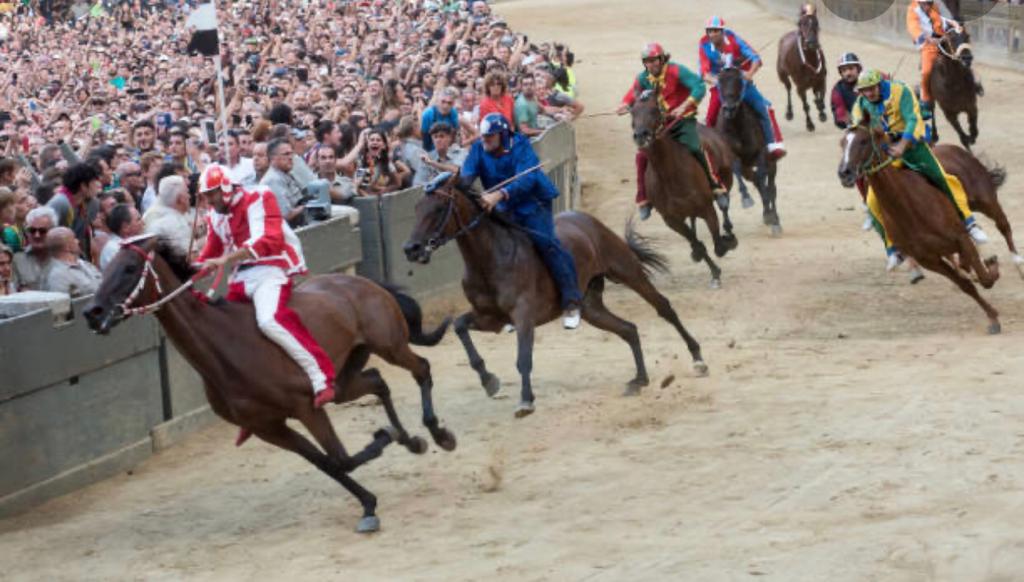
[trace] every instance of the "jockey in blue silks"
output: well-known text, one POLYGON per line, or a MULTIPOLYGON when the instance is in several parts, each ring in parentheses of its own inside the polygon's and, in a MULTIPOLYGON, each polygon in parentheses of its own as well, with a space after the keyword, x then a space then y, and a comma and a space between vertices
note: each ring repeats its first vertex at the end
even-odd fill
POLYGON ((525 229, 560 290, 561 304, 565 312, 563 324, 566 329, 576 329, 580 323, 580 304, 582 297, 579 290, 576 269, 572 256, 562 245, 556 236, 552 211, 552 200, 559 196, 559 191, 540 168, 526 172, 540 164, 527 136, 512 133, 510 123, 499 113, 490 113, 480 123, 481 139, 473 144, 461 170, 463 184, 469 184, 479 177, 485 189, 489 190, 514 176, 520 175, 498 190, 483 195, 480 200, 487 211, 496 209, 525 229))

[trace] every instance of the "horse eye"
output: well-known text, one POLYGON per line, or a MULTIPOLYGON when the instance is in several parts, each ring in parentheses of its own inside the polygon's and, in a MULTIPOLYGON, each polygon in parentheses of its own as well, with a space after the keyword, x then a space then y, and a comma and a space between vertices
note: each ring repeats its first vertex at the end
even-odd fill
POLYGON ((124 268, 124 272, 129 275, 133 274, 138 271, 137 270, 137 266, 133 264, 129 264, 124 268))

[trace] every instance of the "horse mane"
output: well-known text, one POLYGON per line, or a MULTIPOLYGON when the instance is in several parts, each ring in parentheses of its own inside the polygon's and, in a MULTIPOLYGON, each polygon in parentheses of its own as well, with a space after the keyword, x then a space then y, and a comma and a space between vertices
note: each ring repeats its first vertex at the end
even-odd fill
POLYGON ((170 267, 176 276, 182 281, 186 281, 194 275, 196 270, 190 263, 186 256, 167 239, 163 237, 158 237, 156 247, 157 253, 170 267))

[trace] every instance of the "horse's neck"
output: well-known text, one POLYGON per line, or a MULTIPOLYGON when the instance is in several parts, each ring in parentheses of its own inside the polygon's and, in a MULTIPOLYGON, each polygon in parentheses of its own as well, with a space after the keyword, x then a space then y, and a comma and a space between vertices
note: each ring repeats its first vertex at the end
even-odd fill
POLYGON ((876 172, 868 178, 868 183, 873 190, 881 207, 890 213, 902 214, 909 206, 909 197, 898 182, 897 178, 902 170, 891 165, 876 172))
MULTIPOLYGON (((497 266, 500 259, 498 255, 500 242, 511 233, 504 232, 503 228, 486 216, 476 227, 464 233, 455 240, 463 258, 467 274, 471 277, 489 280, 499 273, 497 266)), ((475 220, 477 216, 472 216, 471 220, 475 220)), ((466 209, 458 209, 462 211, 466 209)))
MULTIPOLYGON (((185 291, 164 305, 155 314, 165 333, 175 346, 196 370, 203 375, 205 365, 216 352, 218 344, 215 340, 218 328, 215 321, 211 321, 209 316, 211 311, 196 298, 191 291, 185 291)), ((170 267, 160 259, 153 264, 164 293, 169 293, 179 288, 182 283, 173 273, 170 267)), ((151 297, 155 295, 149 288, 143 295, 151 297)))

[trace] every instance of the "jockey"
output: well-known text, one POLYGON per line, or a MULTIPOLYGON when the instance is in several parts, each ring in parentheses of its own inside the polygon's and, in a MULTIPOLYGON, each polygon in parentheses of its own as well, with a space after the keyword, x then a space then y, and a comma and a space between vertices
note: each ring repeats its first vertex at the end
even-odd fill
POLYGON ((524 229, 537 249, 560 291, 561 304, 564 311, 563 325, 567 329, 577 329, 580 324, 580 305, 582 297, 578 287, 577 274, 573 258, 560 243, 555 233, 551 201, 559 195, 559 191, 540 168, 533 169, 540 164, 527 136, 512 133, 510 123, 499 113, 489 113, 480 123, 481 140, 474 142, 461 168, 461 178, 465 184, 469 184, 479 177, 485 189, 489 190, 506 181, 515 178, 497 190, 483 195, 480 200, 488 212, 496 208, 524 229))
MULTIPOLYGON (((958 22, 944 18, 933 0, 912 0, 907 10, 907 30, 921 54, 921 84, 920 88, 922 116, 924 120, 931 120, 933 112, 933 105, 929 84, 933 66, 939 55, 939 43, 947 30, 947 26, 957 31, 961 31, 961 26, 958 22)), ((975 78, 975 90, 978 95, 983 95, 983 89, 975 78)))
POLYGON ((850 113, 857 98, 856 87, 857 79, 863 69, 862 65, 856 54, 849 52, 841 56, 838 65, 839 79, 834 86, 831 93, 831 107, 835 125, 840 129, 846 129, 850 123, 850 113))
MULTIPOLYGON (((701 165, 715 195, 726 194, 726 189, 722 185, 706 150, 702 147, 695 117, 698 106, 705 94, 706 88, 699 76, 682 65, 669 61, 670 57, 658 43, 649 43, 642 51, 641 56, 645 70, 639 74, 617 110, 618 115, 626 114, 641 91, 659 89, 661 105, 669 118, 677 117, 681 119, 672 128, 672 137, 688 149, 701 165)), ((638 150, 636 156, 637 178, 637 190, 636 201, 641 219, 645 220, 650 217, 651 207, 646 195, 645 174, 648 161, 646 152, 638 150)))
MULTIPOLYGON (((298 315, 287 306, 292 287, 291 277, 304 273, 306 269, 299 239, 283 219, 273 191, 261 186, 248 191, 233 183, 228 170, 219 164, 209 164, 199 177, 199 192, 207 198, 211 211, 207 214, 208 238, 198 258, 203 270, 234 266, 229 279, 228 301, 252 301, 258 327, 265 336, 283 349, 300 367, 308 377, 312 386, 314 407, 320 407, 334 399, 334 372, 332 362, 302 323, 298 315)), ((237 440, 239 445, 250 435, 244 427, 237 440)))
MULTIPOLYGON (((926 131, 917 100, 912 91, 902 82, 885 79, 878 70, 870 70, 862 73, 858 79, 856 89, 860 95, 854 105, 851 115, 851 125, 857 126, 868 114, 872 120, 878 120, 895 144, 889 147, 889 154, 894 158, 899 158, 903 165, 921 174, 944 193, 954 205, 972 239, 978 244, 988 243, 987 235, 976 221, 968 205, 967 196, 959 179, 946 173, 925 139, 926 131)), ((867 204, 874 218, 882 228, 880 209, 873 190, 868 189, 867 204)), ((904 259, 885 236, 889 258, 889 270, 895 269, 904 259)))
POLYGON ((762 66, 762 62, 758 54, 741 38, 731 30, 726 29, 723 19, 713 15, 706 23, 706 34, 699 43, 700 72, 704 81, 712 86, 705 124, 710 127, 715 127, 721 107, 721 103, 717 83, 717 76, 726 67, 736 67, 742 70, 745 82, 744 101, 751 106, 760 118, 769 154, 776 160, 785 156, 785 148, 780 130, 770 103, 760 94, 753 81, 753 76, 762 66))

